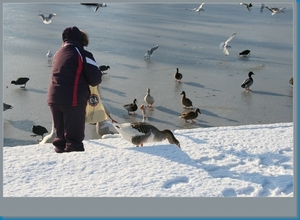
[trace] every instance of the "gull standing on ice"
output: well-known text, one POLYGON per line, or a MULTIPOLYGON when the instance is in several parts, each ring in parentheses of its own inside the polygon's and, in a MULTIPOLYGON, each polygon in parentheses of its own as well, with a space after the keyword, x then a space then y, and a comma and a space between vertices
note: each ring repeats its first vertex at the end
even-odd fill
POLYGON ((146 102, 148 107, 150 108, 154 107, 152 106, 154 102, 154 98, 150 95, 150 88, 147 88, 147 93, 145 97, 144 98, 145 103, 146 102))
POLYGON ((251 11, 251 7, 253 6, 252 3, 246 4, 248 3, 240 3, 240 5, 245 5, 247 7, 248 11, 251 11))
POLYGON ((148 49, 145 55, 144 54, 144 59, 149 60, 151 59, 153 53, 159 46, 160 45, 156 45, 156 46, 152 48, 149 50, 148 49))
POLYGON ((48 50, 47 54, 46 55, 48 59, 48 61, 51 61, 53 55, 51 51, 52 50, 48 50))
POLYGON ((286 7, 278 8, 273 7, 271 8, 267 6, 264 6, 272 12, 271 16, 272 15, 274 15, 280 13, 286 13, 282 10, 286 9, 286 7))
POLYGON ((50 24, 52 21, 52 17, 55 17, 57 15, 53 13, 51 15, 50 13, 48 17, 46 17, 41 13, 40 12, 39 16, 42 20, 44 24, 50 24))
POLYGON ((204 9, 202 8, 205 3, 201 3, 203 4, 199 4, 201 5, 197 8, 189 9, 185 9, 187 10, 199 12, 200 15, 200 11, 204 11, 204 9))
POLYGON ((236 36, 236 33, 235 33, 233 34, 224 42, 222 42, 219 46, 220 49, 223 49, 223 51, 225 55, 229 55, 229 50, 228 52, 227 48, 231 48, 232 47, 227 44, 236 36))

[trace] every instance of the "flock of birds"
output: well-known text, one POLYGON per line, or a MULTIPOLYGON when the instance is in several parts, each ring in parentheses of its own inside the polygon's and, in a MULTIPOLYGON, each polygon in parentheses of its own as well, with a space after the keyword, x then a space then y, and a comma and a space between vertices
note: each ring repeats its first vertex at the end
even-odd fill
MULTIPOLYGON (((265 3, 260 3, 260 11, 263 12, 263 9, 266 8, 272 12, 271 16, 272 15, 274 15, 278 13, 286 13, 282 10, 286 9, 286 7, 279 8, 275 7, 269 7, 264 4, 265 3)), ((190 9, 186 9, 186 10, 198 12, 200 14, 201 11, 205 12, 204 11, 203 7, 205 3, 202 3, 198 6, 200 7, 190 9)), ((252 10, 253 4, 251 3, 238 3, 242 6, 246 6, 247 10, 250 11, 252 10)))
MULTIPOLYGON (((148 123, 148 118, 146 112, 147 108, 153 108, 154 98, 150 93, 150 88, 147 88, 146 94, 144 98, 146 105, 142 104, 139 109, 143 110, 142 111, 143 118, 141 122, 124 123, 120 124, 110 117, 109 111, 105 108, 107 114, 111 120, 113 126, 123 139, 137 146, 142 146, 146 143, 151 142, 159 142, 167 139, 170 144, 176 144, 180 149, 180 144, 174 135, 172 131, 168 129, 160 130, 154 126, 148 123)), ((180 114, 179 118, 184 119, 186 123, 195 123, 195 120, 201 112, 199 108, 194 109, 192 101, 186 96, 186 92, 182 90, 180 102, 187 111, 180 114)), ((32 136, 40 135, 42 138, 39 143, 45 143, 52 138, 53 140, 55 134, 53 123, 51 132, 45 140, 44 135, 50 132, 44 127, 39 125, 34 125, 31 130, 34 134, 32 136)), ((129 115, 135 114, 138 109, 136 97, 132 103, 122 105, 129 115)), ((250 71, 247 78, 242 82, 241 87, 246 89, 246 91, 251 91, 250 87, 253 85, 253 80, 252 75, 256 75, 251 71, 250 71)), ((235 38, 236 33, 233 33, 227 40, 219 45, 225 55, 229 55, 228 48, 232 48, 228 43, 235 38)), ((29 78, 25 77, 21 77, 10 82, 12 83, 10 84, 21 85, 21 88, 25 88, 29 78)), ((284 13, 284 8, 273 8, 261 4, 260 8, 261 12, 265 8, 271 11, 273 15, 280 13, 284 13)), ((153 55, 154 51, 158 50, 159 44, 145 51, 144 60, 149 61, 153 55)), ((39 16, 45 24, 49 24, 52 22, 52 18, 57 15, 53 13, 46 17, 41 12, 39 16)), ((80 3, 83 5, 95 7, 94 12, 95 12, 101 7, 107 7, 107 3, 80 3)), ((180 83, 183 78, 183 74, 179 72, 177 67, 174 76, 175 82, 180 83)), ((249 58, 251 51, 247 49, 238 54, 239 57, 249 58)), ((204 11, 203 7, 206 3, 202 3, 199 7, 186 10, 194 11, 199 13, 204 11)), ((111 66, 102 65, 98 68, 104 75, 111 66)), ((46 56, 49 62, 51 61, 53 56, 51 50, 48 50, 46 56)), ((251 3, 240 3, 241 7, 243 4, 250 11, 251 11, 253 4, 251 3)), ((14 108, 11 105, 3 103, 3 111, 14 108)), ((288 82, 293 85, 293 78, 288 82)))

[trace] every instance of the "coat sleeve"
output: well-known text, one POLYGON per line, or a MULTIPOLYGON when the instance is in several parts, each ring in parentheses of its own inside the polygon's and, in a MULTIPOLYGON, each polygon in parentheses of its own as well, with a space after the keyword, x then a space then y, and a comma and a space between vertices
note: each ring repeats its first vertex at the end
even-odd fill
POLYGON ((102 81, 102 73, 99 69, 99 67, 94 58, 92 54, 86 51, 84 71, 86 79, 89 85, 94 86, 95 86, 101 83, 102 81))

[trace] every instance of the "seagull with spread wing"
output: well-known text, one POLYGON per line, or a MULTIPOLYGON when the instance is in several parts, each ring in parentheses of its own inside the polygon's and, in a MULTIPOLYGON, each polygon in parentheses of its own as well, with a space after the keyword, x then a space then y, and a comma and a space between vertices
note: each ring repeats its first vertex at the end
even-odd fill
POLYGON ((158 45, 156 45, 156 46, 148 50, 147 51, 145 55, 144 54, 144 59, 149 60, 150 60, 154 51, 158 49, 157 48, 160 46, 158 45))
POLYGON ((50 13, 48 17, 43 16, 45 15, 41 13, 40 13, 39 16, 42 20, 44 24, 50 24, 52 21, 52 17, 55 17, 57 15, 52 13, 51 15, 50 13))
POLYGON ((236 33, 235 33, 233 34, 224 42, 222 42, 219 46, 220 49, 223 49, 223 51, 225 55, 229 55, 229 50, 228 52, 227 48, 231 48, 232 47, 227 44, 236 36, 236 33))
POLYGON ((204 11, 203 6, 205 3, 203 3, 201 4, 200 5, 198 8, 188 9, 187 10, 199 12, 200 15, 200 11, 204 11))
POLYGON ((280 13, 286 13, 282 10, 286 9, 286 7, 279 8, 273 7, 271 8, 267 6, 264 7, 268 9, 273 13, 270 15, 274 15, 280 13))

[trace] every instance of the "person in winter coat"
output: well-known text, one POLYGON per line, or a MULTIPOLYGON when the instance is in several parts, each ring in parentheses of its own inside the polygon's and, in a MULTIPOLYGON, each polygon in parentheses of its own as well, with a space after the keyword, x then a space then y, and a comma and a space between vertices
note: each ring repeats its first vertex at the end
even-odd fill
POLYGON ((50 107, 53 119, 54 127, 56 131, 56 136, 53 142, 55 152, 59 153, 77 151, 85 151, 83 143, 85 135, 85 118, 87 101, 90 94, 89 85, 95 86, 101 83, 102 79, 102 74, 92 54, 83 48, 88 44, 87 35, 75 26, 66 28, 62 33, 63 46, 55 53, 53 58, 52 71, 52 75, 48 92, 47 102, 50 107))

